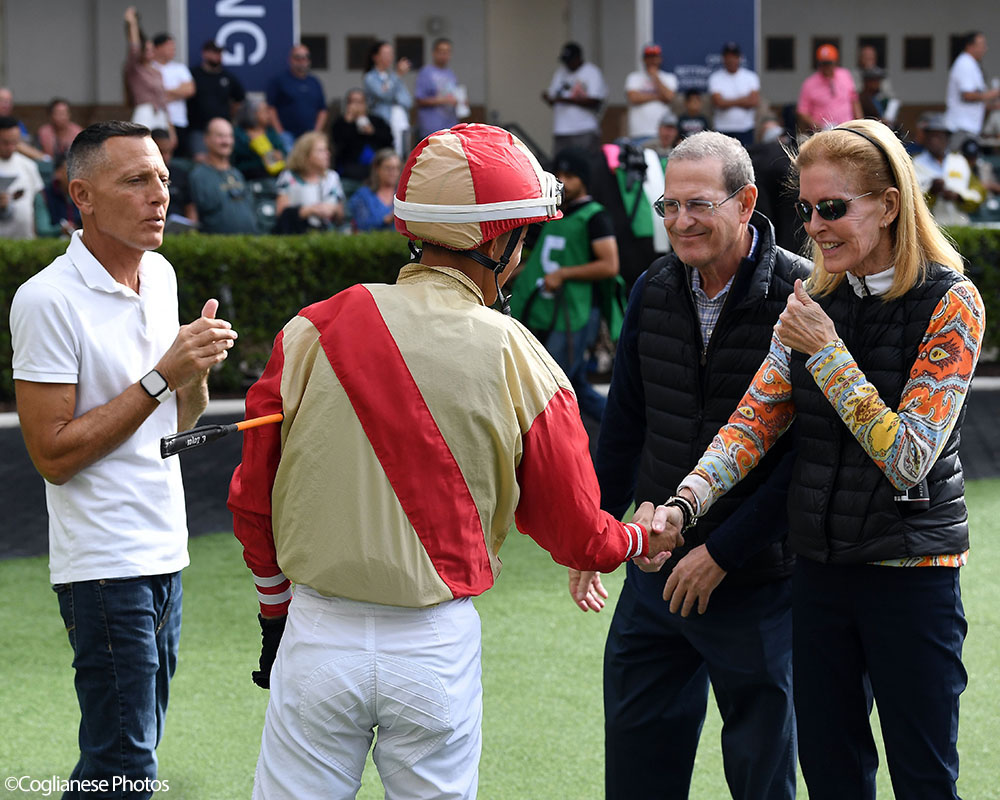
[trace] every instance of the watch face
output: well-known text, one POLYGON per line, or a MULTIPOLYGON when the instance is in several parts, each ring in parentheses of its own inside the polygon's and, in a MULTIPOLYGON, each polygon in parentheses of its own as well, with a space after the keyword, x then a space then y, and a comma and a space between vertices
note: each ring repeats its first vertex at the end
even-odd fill
POLYGON ((155 370, 152 370, 139 381, 144 389, 150 396, 155 398, 165 391, 168 387, 166 380, 155 370))

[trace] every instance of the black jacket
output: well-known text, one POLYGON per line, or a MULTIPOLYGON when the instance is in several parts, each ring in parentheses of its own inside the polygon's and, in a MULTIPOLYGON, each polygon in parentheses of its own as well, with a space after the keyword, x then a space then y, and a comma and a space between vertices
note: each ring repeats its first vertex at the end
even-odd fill
MULTIPOLYGON (((844 564, 914 556, 962 553, 968 548, 968 529, 962 470, 958 455, 963 409, 956 425, 927 477, 929 503, 896 502, 899 493, 852 435, 805 367, 806 355, 792 351, 793 399, 796 411, 795 434, 798 455, 789 497, 790 540, 796 552, 815 561, 844 564)), ((864 374, 888 408, 897 409, 932 313, 940 300, 962 276, 940 265, 931 265, 926 280, 913 288, 901 299, 885 302, 877 297, 858 297, 845 279, 830 296, 816 298, 833 321, 842 340, 864 374)))
MULTIPOLYGON (((708 346, 703 347, 688 269, 673 253, 657 260, 637 282, 627 310, 598 447, 597 470, 602 490, 602 505, 612 513, 623 514, 631 500, 659 503, 670 497, 735 409, 768 351, 773 327, 793 288, 794 279, 808 276, 809 262, 775 246, 772 224, 759 213, 751 220, 760 235, 754 259, 742 261, 708 346)), ((686 543, 658 573, 647 575, 630 566, 629 574, 661 590, 671 567, 693 547, 705 543, 716 562, 730 573, 727 584, 760 583, 789 575, 793 559, 785 540, 787 529, 785 498, 791 459, 786 457, 790 444, 780 441, 749 476, 723 498, 685 535, 686 543)))

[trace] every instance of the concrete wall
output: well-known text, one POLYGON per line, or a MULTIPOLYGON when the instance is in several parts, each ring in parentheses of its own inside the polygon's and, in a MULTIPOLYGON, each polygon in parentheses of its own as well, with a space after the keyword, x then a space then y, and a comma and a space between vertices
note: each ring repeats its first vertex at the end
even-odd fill
MULTIPOLYGON (((330 99, 343 96, 348 89, 361 85, 363 72, 347 70, 346 42, 348 36, 370 36, 391 41, 398 35, 422 35, 425 41, 425 60, 429 61, 431 44, 439 35, 453 40, 452 68, 461 82, 467 86, 471 103, 478 106, 485 101, 486 65, 483 55, 485 44, 485 0, 436 0, 432 2, 413 2, 409 0, 380 0, 368 3, 345 0, 300 0, 301 35, 327 35, 329 69, 316 72, 330 99), (441 27, 432 28, 432 19, 441 27)), ((415 72, 405 78, 409 88, 413 89, 415 72)))
POLYGON ((772 103, 795 102, 802 82, 812 70, 811 42, 814 35, 835 35, 841 38, 841 63, 850 69, 856 63, 858 35, 885 35, 887 39, 887 70, 894 90, 903 104, 944 105, 950 58, 950 36, 978 29, 984 30, 992 47, 985 57, 983 66, 987 76, 1000 75, 1000 7, 995 0, 961 0, 950 2, 937 0, 896 0, 889 2, 873 2, 869 0, 839 0, 835 3, 805 2, 801 0, 761 0, 761 67, 767 36, 796 36, 794 72, 761 72, 762 91, 772 103), (903 39, 908 36, 933 36, 933 70, 903 71, 903 39))
POLYGON ((122 16, 127 5, 134 4, 140 14, 143 29, 151 36, 166 29, 166 8, 164 0, 137 0, 128 4, 122 0, 7 0, 3 5, 4 21, 2 35, 3 82, 14 90, 17 104, 45 104, 54 96, 64 96, 74 105, 94 104, 117 105, 124 102, 122 72, 125 56, 125 38, 122 16))
MULTIPOLYGON (((348 0, 300 0, 301 33, 328 35, 330 68, 317 73, 332 99, 359 83, 362 73, 346 71, 346 37, 354 33, 390 39, 396 35, 423 34, 427 47, 439 32, 429 28, 432 18, 441 24, 440 33, 454 40, 453 69, 469 89, 471 105, 485 109, 486 118, 518 122, 546 149, 550 148, 551 110, 538 98, 553 73, 559 48, 570 38, 581 42, 587 58, 602 66, 609 89, 609 106, 605 113, 605 135, 615 135, 624 102, 623 82, 628 72, 638 67, 637 50, 648 36, 642 29, 652 0, 381 0, 365 3, 348 0)), ((761 58, 768 35, 790 35, 796 38, 796 71, 762 72, 763 94, 772 104, 794 102, 803 79, 811 72, 811 36, 832 33, 841 36, 842 61, 849 67, 855 62, 857 35, 887 34, 891 83, 905 105, 943 105, 949 62, 949 36, 982 27, 993 42, 984 64, 988 76, 1000 75, 1000 16, 996 0, 963 0, 944 4, 938 0, 841 0, 835 4, 794 0, 761 0, 761 58), (902 71, 902 39, 909 34, 934 36, 934 67, 931 71, 902 71)), ((128 0, 0 0, 0 82, 14 88, 18 106, 42 106, 54 95, 66 96, 74 105, 120 106, 123 102, 121 71, 125 49, 121 17, 128 0)), ((180 0, 135 0, 148 34, 166 29, 180 0)))

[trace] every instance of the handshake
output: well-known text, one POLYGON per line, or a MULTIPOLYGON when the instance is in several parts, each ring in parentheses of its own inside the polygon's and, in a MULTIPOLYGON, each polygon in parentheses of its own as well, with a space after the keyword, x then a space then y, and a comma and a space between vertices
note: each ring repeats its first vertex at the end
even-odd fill
MULTIPOLYGON (((673 567, 664 587, 663 598, 669 605, 671 612, 686 617, 695 609, 700 614, 705 613, 711 595, 727 573, 717 564, 703 543, 689 551, 673 567)), ((673 550, 684 544, 683 531, 691 525, 694 511, 691 503, 683 497, 675 497, 654 508, 652 502, 643 502, 636 510, 631 521, 644 527, 649 533, 647 555, 634 557, 632 562, 644 572, 657 572, 671 556, 673 550)), ((569 590, 575 604, 582 610, 601 611, 609 594, 601 583, 599 573, 576 570, 569 568, 569 590)))
POLYGON ((641 555, 631 559, 639 568, 647 572, 657 572, 676 548, 684 545, 683 531, 692 521, 693 507, 682 498, 672 498, 665 503, 655 507, 648 501, 642 503, 636 510, 631 521, 644 527, 648 532, 648 546, 647 555, 641 555), (681 504, 686 504, 686 509, 681 504))

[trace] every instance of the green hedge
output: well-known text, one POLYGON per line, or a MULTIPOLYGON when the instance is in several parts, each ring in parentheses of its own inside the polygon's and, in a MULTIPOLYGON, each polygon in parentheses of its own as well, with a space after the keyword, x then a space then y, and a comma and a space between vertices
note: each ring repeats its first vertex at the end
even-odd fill
MULTIPOLYGON (((237 346, 210 382, 216 393, 242 393, 256 377, 265 362, 275 335, 302 306, 322 299, 358 282, 391 282, 409 257, 405 239, 394 232, 350 236, 316 235, 290 237, 203 236, 198 234, 168 237, 159 251, 171 261, 178 274, 181 322, 195 319, 206 299, 216 297, 221 301, 220 316, 230 320, 241 335, 237 346)), ((0 403, 13 400, 9 314, 10 301, 18 286, 65 250, 65 241, 44 240, 21 242, 0 239, 0 311, 4 315, 0 335, 0 403)), ((958 228, 949 231, 969 263, 969 274, 980 289, 987 307, 987 349, 1000 348, 1000 229, 958 228)))
MULTIPOLYGON (((263 369, 275 335, 301 307, 325 298, 349 286, 361 282, 393 282, 401 266, 410 259, 405 237, 391 232, 347 236, 321 234, 289 237, 211 236, 193 234, 166 238, 160 251, 175 267, 178 280, 181 323, 197 318, 205 301, 213 296, 220 300, 219 316, 231 321, 241 338, 220 369, 211 376, 210 385, 215 393, 241 394, 263 369)), ((4 319, 0 332, 0 403, 13 401, 9 313, 11 300, 18 286, 66 250, 66 241, 44 240, 21 242, 0 239, 0 311, 4 319)))

